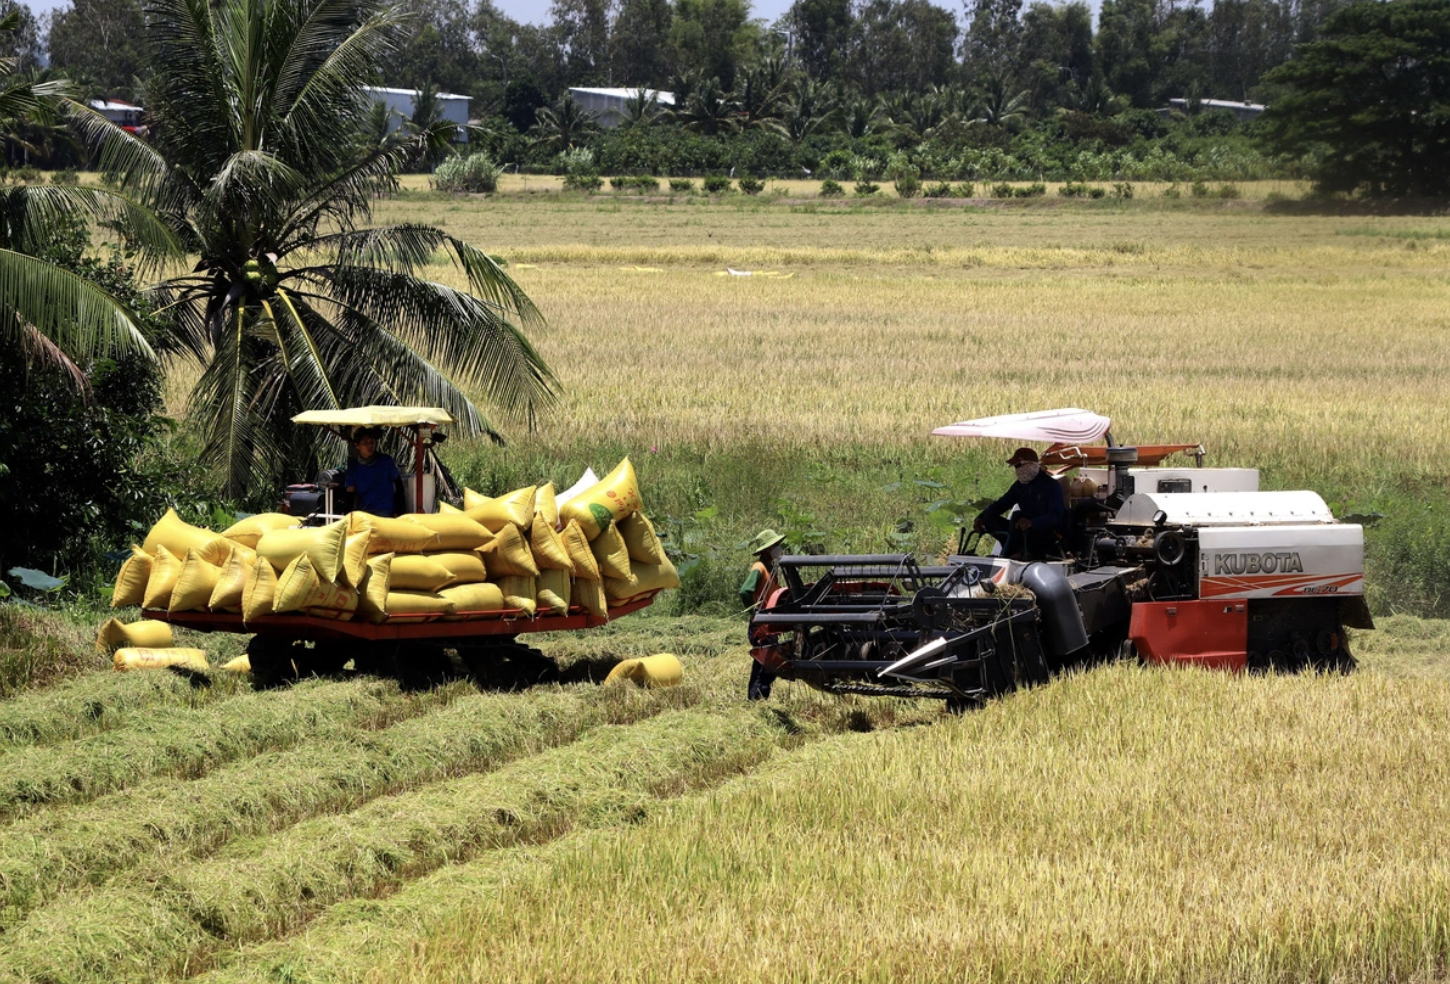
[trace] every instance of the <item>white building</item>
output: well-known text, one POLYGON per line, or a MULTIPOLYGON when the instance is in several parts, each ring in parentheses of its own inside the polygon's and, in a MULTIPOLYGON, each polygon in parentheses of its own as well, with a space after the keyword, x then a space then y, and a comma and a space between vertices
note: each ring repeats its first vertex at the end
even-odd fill
MULTIPOLYGON (((421 90, 366 86, 363 90, 376 101, 386 105, 388 112, 388 132, 393 132, 404 121, 412 117, 417 99, 421 90)), ((451 93, 438 93, 436 97, 439 105, 441 120, 455 124, 457 128, 455 142, 466 142, 465 126, 468 122, 470 97, 451 93)))
POLYGON ((90 100, 88 105, 114 124, 133 132, 142 125, 144 111, 142 107, 119 100, 90 100))
POLYGON ((647 97, 653 97, 661 108, 674 107, 674 93, 664 91, 634 88, 601 88, 571 87, 569 91, 577 105, 594 115, 600 126, 611 128, 617 126, 623 120, 626 103, 643 91, 647 97))
MULTIPOLYGON (((1258 104, 1211 99, 1202 99, 1197 102, 1200 111, 1221 110, 1227 110, 1233 113, 1241 123, 1252 120, 1262 113, 1267 107, 1262 104, 1258 104)), ((1190 101, 1183 98, 1169 99, 1170 107, 1185 112, 1190 109, 1190 101)))

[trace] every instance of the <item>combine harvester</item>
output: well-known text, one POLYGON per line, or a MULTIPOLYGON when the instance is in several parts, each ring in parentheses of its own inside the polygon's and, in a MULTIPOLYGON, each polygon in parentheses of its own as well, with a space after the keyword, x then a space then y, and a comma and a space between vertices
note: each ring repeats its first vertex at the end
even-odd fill
POLYGON ((389 428, 405 442, 414 460, 404 482, 409 513, 394 519, 334 512, 343 472, 322 472, 314 484, 288 487, 285 503, 290 515, 267 514, 220 533, 189 526, 171 514, 160 522, 118 577, 114 606, 141 604, 143 617, 206 632, 247 633, 250 669, 260 680, 339 670, 350 660, 358 670, 432 679, 448 673, 454 654, 479 677, 544 678, 553 664, 518 638, 527 634, 593 628, 649 606, 659 591, 679 582, 641 508, 637 483, 627 458, 603 481, 588 471, 578 486, 556 498, 552 487, 522 489, 494 500, 465 489, 464 508, 435 505, 435 486, 442 476, 431 451, 444 438, 436 429, 455 421, 438 408, 368 407, 300 414, 293 422, 327 428, 345 439, 353 427, 389 428), (289 578, 315 576, 317 585, 303 600, 282 604, 289 578), (434 585, 398 582, 427 575, 434 565, 444 570, 434 585), (185 585, 198 581, 216 587, 197 595, 185 585), (248 581, 245 597, 235 587, 238 575, 248 581))
POLYGON ((776 572, 777 589, 751 620, 755 635, 774 639, 751 654, 783 678, 803 681, 831 692, 943 699, 957 711, 1022 685, 1041 683, 1062 666, 1128 654, 1160 664, 1189 664, 1232 670, 1352 669, 1344 628, 1374 628, 1363 594, 1363 527, 1337 521, 1319 494, 1309 491, 1262 492, 1255 469, 1203 468, 1203 448, 1193 445, 1121 446, 1112 441, 1108 418, 1077 408, 966 421, 934 430, 935 435, 1051 443, 1041 460, 1063 487, 1069 520, 1054 555, 1034 562, 974 554, 981 539, 964 527, 946 563, 922 566, 910 555, 784 556, 776 572), (1173 454, 1191 454, 1193 467, 1162 467, 1173 454))

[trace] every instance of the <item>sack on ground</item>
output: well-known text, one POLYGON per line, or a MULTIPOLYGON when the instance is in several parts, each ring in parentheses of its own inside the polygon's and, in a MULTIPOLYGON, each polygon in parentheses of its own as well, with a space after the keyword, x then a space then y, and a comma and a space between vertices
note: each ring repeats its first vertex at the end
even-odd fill
POLYGON ((558 506, 553 481, 537 488, 534 503, 536 516, 542 515, 545 521, 551 529, 557 529, 559 525, 559 519, 558 506))
POLYGON ((141 605, 144 599, 153 561, 152 557, 138 546, 132 545, 132 555, 121 564, 113 590, 111 604, 112 608, 141 605))
POLYGON ((173 589, 180 574, 183 561, 163 545, 157 545, 142 605, 146 609, 167 609, 173 589))
POLYGON ((445 568, 454 578, 454 585, 484 582, 487 578, 487 571, 483 558, 476 550, 430 553, 423 556, 445 568))
POLYGON ((113 618, 102 625, 97 635, 96 646, 98 652, 110 653, 122 648, 135 647, 154 649, 170 648, 173 644, 173 635, 170 623, 153 620, 144 620, 127 625, 113 618))
POLYGON ((650 520, 642 512, 636 512, 621 520, 617 525, 626 545, 631 561, 644 564, 655 565, 663 563, 667 558, 662 544, 650 520))
POLYGON ((495 580, 502 594, 504 609, 517 609, 532 617, 536 611, 536 578, 529 576, 501 576, 495 580))
POLYGON ((246 583, 252 566, 246 559, 241 551, 235 549, 221 569, 214 589, 207 603, 207 607, 213 611, 237 613, 241 611, 246 583))
POLYGON ((272 613, 277 584, 277 574, 271 563, 264 558, 259 558, 250 569, 243 594, 242 611, 244 624, 272 613))
POLYGON ((395 556, 391 565, 391 591, 411 590, 435 593, 440 589, 454 582, 454 576, 443 566, 426 555, 409 554, 395 556))
POLYGON ((560 535, 572 562, 576 578, 597 581, 603 577, 589 543, 577 521, 570 520, 560 535))
POLYGON ((571 599, 570 583, 572 579, 567 571, 552 569, 541 570, 537 579, 535 588, 536 610, 539 614, 546 613, 558 615, 567 615, 571 599))
POLYGON ((513 491, 497 498, 492 498, 465 487, 464 494, 465 513, 468 517, 496 533, 509 524, 526 530, 533 524, 535 487, 531 486, 513 491))
POLYGON ((552 525, 548 523, 542 514, 536 512, 530 534, 530 549, 536 564, 540 570, 549 569, 560 570, 573 573, 574 566, 566 546, 552 525))
POLYGON ((375 516, 364 512, 352 512, 345 519, 349 533, 354 535, 365 531, 371 534, 369 548, 370 554, 393 553, 397 554, 418 553, 437 548, 439 540, 435 532, 418 524, 401 519, 375 516))
POLYGON ((590 545, 592 553, 604 578, 628 580, 631 576, 628 550, 621 535, 615 526, 611 525, 608 529, 593 540, 590 545))
POLYGON ((197 550, 193 549, 187 553, 168 604, 168 610, 174 612, 206 609, 223 569, 201 559, 197 550))
POLYGON ((200 672, 206 672, 210 670, 205 651, 191 648, 122 648, 113 653, 113 663, 115 671, 124 671, 175 667, 200 672))
POLYGON ((669 687, 677 685, 682 681, 683 667, 677 657, 672 654, 663 653, 646 657, 625 660, 615 666, 605 680, 606 685, 632 682, 643 687, 669 687))
POLYGON ((636 476, 630 460, 626 456, 616 468, 594 486, 586 490, 559 507, 561 520, 576 519, 591 542, 613 523, 642 508, 636 476))
POLYGON ((240 656, 236 657, 222 665, 220 669, 226 672, 240 674, 251 673, 250 658, 245 654, 240 656))
POLYGON ((291 528, 299 525, 299 518, 288 514, 278 513, 262 513, 244 518, 222 532, 221 536, 240 543, 254 550, 261 536, 274 530, 291 528))
POLYGON ((457 585, 443 589, 438 594, 453 604, 456 614, 444 616, 445 621, 461 620, 472 617, 487 617, 495 615, 505 607, 502 591, 497 584, 479 582, 457 585))
POLYGON ((497 536, 479 550, 490 577, 515 576, 536 577, 539 571, 531 551, 517 527, 509 524, 502 527, 497 536))
POLYGON ((437 534, 439 538, 437 544, 428 548, 432 550, 467 550, 476 549, 492 538, 493 534, 488 528, 470 518, 466 513, 449 514, 412 514, 402 517, 406 521, 416 524, 437 534))
POLYGON ((276 571, 285 571, 297 557, 305 555, 309 557, 317 577, 328 582, 336 582, 342 574, 348 530, 343 520, 322 527, 275 530, 265 534, 258 540, 257 555, 269 561, 276 571))

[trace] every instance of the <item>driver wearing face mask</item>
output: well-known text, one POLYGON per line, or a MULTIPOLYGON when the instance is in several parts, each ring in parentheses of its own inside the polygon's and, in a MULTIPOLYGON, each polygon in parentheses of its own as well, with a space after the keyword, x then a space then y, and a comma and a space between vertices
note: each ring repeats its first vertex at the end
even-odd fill
POLYGON ((973 524, 974 532, 991 534, 1003 546, 1003 556, 1019 559, 1036 559, 1046 557, 1057 544, 1057 535, 1064 523, 1066 512, 1062 490, 1056 480, 1041 467, 1038 455, 1032 448, 1018 448, 1006 463, 1014 468, 1016 480, 1004 494, 977 516, 973 524), (1019 509, 1009 522, 1004 516, 1014 505, 1019 509))

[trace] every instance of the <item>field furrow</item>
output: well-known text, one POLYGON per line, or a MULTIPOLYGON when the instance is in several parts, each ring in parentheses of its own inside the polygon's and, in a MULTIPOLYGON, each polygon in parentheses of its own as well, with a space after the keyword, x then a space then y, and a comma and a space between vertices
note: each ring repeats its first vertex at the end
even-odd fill
POLYGON ((270 752, 217 770, 198 780, 158 780, 81 805, 57 809, 20 820, 0 831, 0 932, 12 930, 31 912, 83 885, 98 886, 143 862, 170 863, 201 856, 236 838, 277 830, 319 814, 353 809, 381 795, 499 766, 517 757, 569 742, 596 724, 632 722, 695 702, 698 692, 689 686, 665 691, 591 690, 467 696, 435 712, 402 721, 378 732, 327 737, 290 750, 270 752))
POLYGON ((170 673, 107 674, 94 672, 51 688, 34 691, 0 703, 0 756, 25 747, 57 744, 125 727, 140 713, 154 708, 173 707, 195 710, 251 690, 244 681, 223 674, 206 685, 198 686, 183 676, 170 673))
POLYGON ((571 745, 522 760, 494 772, 451 780, 374 801, 354 812, 310 820, 275 836, 235 842, 207 861, 137 872, 87 896, 68 899, 42 909, 0 943, 0 980, 146 982, 166 973, 184 975, 203 970, 219 950, 294 931, 329 906, 345 899, 378 895, 408 880, 490 849, 547 841, 577 827, 597 827, 643 821, 658 798, 713 784, 765 761, 787 736, 773 715, 681 710, 632 725, 600 727, 571 745))
POLYGON ((167 707, 136 713, 125 727, 71 742, 19 750, 6 757, 0 775, 0 817, 13 817, 45 804, 85 801, 156 776, 199 776, 236 759, 358 729, 376 729, 446 703, 465 691, 461 688, 447 688, 424 694, 404 694, 394 683, 308 682, 288 690, 240 696, 200 710, 167 707))

